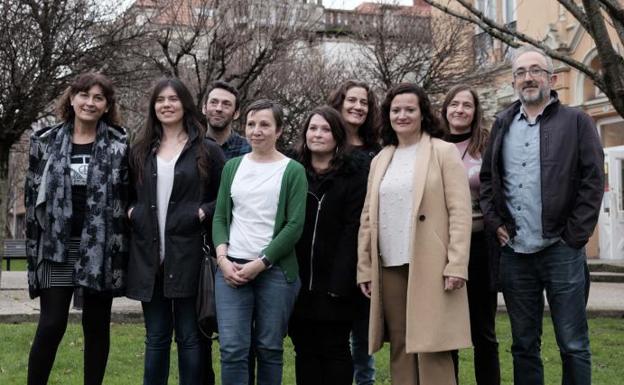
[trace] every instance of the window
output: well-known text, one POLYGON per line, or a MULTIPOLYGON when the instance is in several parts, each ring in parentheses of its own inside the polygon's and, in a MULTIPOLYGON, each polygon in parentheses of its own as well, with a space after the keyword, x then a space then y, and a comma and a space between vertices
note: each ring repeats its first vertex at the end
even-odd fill
MULTIPOLYGON (((584 76, 582 93, 583 95, 583 102, 592 100, 606 96, 594 83, 588 76, 584 76)), ((589 63, 589 67, 593 70, 599 73, 601 72, 601 68, 599 60, 596 55, 589 63)))
MULTIPOLYGON (((496 0, 476 0, 476 4, 475 4, 477 9, 484 13, 485 16, 491 19, 495 20, 497 19, 496 14, 497 14, 496 9, 496 0)), ((507 0, 502 0, 505 1, 507 0)))
POLYGON ((502 0, 503 4, 503 21, 505 24, 509 24, 514 22, 517 20, 516 9, 516 0, 502 0))

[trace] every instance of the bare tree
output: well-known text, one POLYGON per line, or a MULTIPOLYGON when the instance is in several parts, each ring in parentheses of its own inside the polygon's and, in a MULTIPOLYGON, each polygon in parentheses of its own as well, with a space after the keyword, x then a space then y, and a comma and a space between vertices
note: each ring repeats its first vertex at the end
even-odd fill
POLYGON ((446 13, 473 24, 477 25, 490 35, 513 47, 517 47, 523 43, 529 44, 539 48, 554 59, 558 60, 581 72, 591 79, 598 88, 606 94, 615 109, 620 115, 624 116, 624 59, 616 47, 624 43, 624 10, 619 0, 557 0, 577 21, 580 25, 589 35, 595 44, 601 69, 597 70, 586 64, 570 57, 567 49, 552 48, 546 42, 520 32, 509 26, 500 23, 488 17, 474 6, 472 0, 452 0, 458 5, 459 9, 454 9, 448 6, 448 1, 432 0, 423 0, 446 13), (616 32, 612 36, 609 32, 610 27, 616 32))
MULTIPOLYGON (((96 0, 5 0, 0 3, 0 107, 0 229, 5 229, 7 208, 9 151, 31 125, 41 117, 49 114, 51 101, 62 91, 70 77, 85 70, 103 70, 117 76, 116 56, 119 51, 134 38, 136 32, 130 21, 122 17, 114 18, 113 9, 121 3, 110 2, 110 7, 105 7, 96 0)), ((4 231, 0 231, 0 245, 4 237, 4 231)))
POLYGON ((367 24, 355 30, 362 60, 358 63, 365 77, 372 79, 377 87, 386 90, 393 85, 405 81, 416 82, 432 93, 439 93, 466 77, 472 66, 471 59, 466 63, 471 47, 466 30, 467 23, 450 17, 435 17, 430 14, 417 14, 410 8, 384 4, 380 4, 372 23, 367 24))
POLYGON ((20 217, 23 205, 24 184, 28 161, 29 134, 32 131, 28 130, 23 133, 21 138, 13 145, 10 153, 9 162, 10 165, 7 178, 8 182, 7 201, 8 213, 10 216, 7 221, 4 235, 13 238, 24 238, 24 229, 23 216, 20 217))
POLYGON ((171 75, 184 79, 193 88, 198 104, 203 100, 208 84, 213 80, 222 79, 236 85, 244 98, 268 66, 288 54, 290 48, 314 29, 322 14, 322 9, 318 5, 274 0, 235 0, 227 1, 205 0, 161 0, 150 2, 150 7, 134 8, 133 13, 144 21, 150 30, 150 47, 137 52, 138 57, 143 61, 149 61, 162 75, 171 75))
POLYGON ((286 114, 286 123, 278 144, 280 148, 287 149, 296 144, 304 121, 307 116, 315 107, 325 104, 330 92, 351 75, 343 62, 328 59, 319 51, 323 48, 318 44, 294 49, 285 57, 267 67, 256 83, 249 91, 250 98, 264 97, 277 101, 284 107, 286 114))

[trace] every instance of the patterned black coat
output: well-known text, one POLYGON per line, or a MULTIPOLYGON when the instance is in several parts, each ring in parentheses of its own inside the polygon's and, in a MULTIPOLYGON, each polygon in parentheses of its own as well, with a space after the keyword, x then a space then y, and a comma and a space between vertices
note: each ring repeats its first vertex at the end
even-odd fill
MULTIPOLYGON (((109 126, 100 121, 97 128, 98 132, 94 148, 95 153, 101 156, 91 156, 88 181, 94 196, 88 194, 84 227, 81 241, 80 258, 75 271, 75 279, 78 286, 101 292, 107 292, 114 296, 122 295, 126 284, 126 271, 128 256, 128 234, 125 216, 128 192, 128 165, 126 132, 122 127, 109 126), (107 206, 103 209, 96 204, 105 201, 107 206), (105 156, 106 168, 100 165, 105 156)), ((61 189, 42 204, 37 205, 40 189, 47 189, 42 182, 45 167, 54 168, 59 166, 54 164, 47 165, 51 154, 57 150, 54 143, 59 143, 62 135, 67 135, 67 125, 59 124, 38 131, 32 134, 30 141, 29 165, 26 177, 25 196, 26 218, 26 251, 28 262, 28 279, 30 296, 35 299, 40 293, 39 265, 45 260, 60 262, 65 260, 67 251, 57 240, 67 238, 67 227, 53 225, 59 222, 58 217, 71 216, 71 210, 59 210, 51 213, 47 208, 48 204, 61 208, 71 206, 71 198, 63 194, 61 189), (51 227, 46 231, 46 223, 51 227)), ((69 223, 71 218, 64 218, 64 223, 69 223)))

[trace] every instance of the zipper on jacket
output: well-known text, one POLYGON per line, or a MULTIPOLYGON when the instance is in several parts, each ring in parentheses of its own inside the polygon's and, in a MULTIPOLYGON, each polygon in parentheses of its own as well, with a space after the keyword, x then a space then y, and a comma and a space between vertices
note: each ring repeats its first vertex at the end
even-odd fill
POLYGON ((318 220, 322 205, 323 200, 325 196, 325 194, 322 195, 320 199, 312 192, 307 192, 315 198, 318 202, 313 232, 310 251, 310 269, 309 286, 309 290, 312 291, 313 277, 313 269, 314 249, 318 220))

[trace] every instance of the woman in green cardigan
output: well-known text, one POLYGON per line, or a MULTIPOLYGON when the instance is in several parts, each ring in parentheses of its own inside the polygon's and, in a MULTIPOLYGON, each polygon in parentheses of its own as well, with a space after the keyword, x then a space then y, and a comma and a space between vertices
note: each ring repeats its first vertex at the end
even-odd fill
POLYGON ((283 112, 277 103, 267 100, 257 100, 246 109, 245 135, 252 148, 252 152, 228 161, 223 170, 213 223, 213 241, 216 246, 218 270, 215 290, 221 358, 222 385, 248 384, 248 357, 252 340, 257 357, 257 384, 281 384, 283 360, 283 339, 286 334, 288 322, 300 285, 294 247, 302 232, 305 216, 307 182, 303 166, 278 152, 275 143, 282 132, 283 112))

